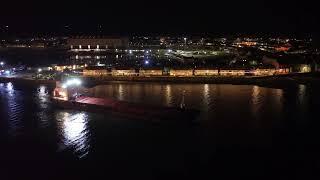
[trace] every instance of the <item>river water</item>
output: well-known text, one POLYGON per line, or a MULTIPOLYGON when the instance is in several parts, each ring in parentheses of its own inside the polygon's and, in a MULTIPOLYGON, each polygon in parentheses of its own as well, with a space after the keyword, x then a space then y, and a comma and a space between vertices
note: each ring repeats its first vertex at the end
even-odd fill
POLYGON ((264 177, 287 177, 291 175, 312 175, 317 172, 319 165, 319 125, 317 117, 320 97, 318 88, 302 85, 280 89, 246 85, 183 84, 137 83, 114 82, 107 85, 102 85, 86 90, 91 96, 100 97, 112 97, 116 99, 153 105, 176 106, 180 105, 182 91, 186 91, 185 104, 190 108, 200 109, 201 113, 193 123, 179 124, 165 124, 134 120, 109 114, 96 114, 71 110, 58 109, 54 107, 50 99, 51 88, 44 85, 34 86, 23 86, 12 83, 0 83, 0 156, 1 160, 0 179, 28 178, 41 179, 69 178, 74 179, 96 179, 112 177, 123 178, 143 178, 192 177, 197 178, 257 176, 264 177))

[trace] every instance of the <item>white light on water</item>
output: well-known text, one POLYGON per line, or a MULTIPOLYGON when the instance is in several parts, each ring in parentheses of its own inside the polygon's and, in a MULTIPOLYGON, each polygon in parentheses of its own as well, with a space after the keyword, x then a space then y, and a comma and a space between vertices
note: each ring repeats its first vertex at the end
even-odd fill
POLYGON ((7 82, 7 88, 9 91, 13 91, 13 85, 10 81, 8 84, 7 82))
POLYGON ((61 127, 63 138, 63 144, 69 147, 73 147, 77 155, 81 158, 87 155, 89 151, 90 146, 88 138, 89 133, 87 125, 88 121, 88 119, 87 114, 83 113, 70 114, 70 113, 65 112, 62 117, 62 122, 63 122, 61 127))

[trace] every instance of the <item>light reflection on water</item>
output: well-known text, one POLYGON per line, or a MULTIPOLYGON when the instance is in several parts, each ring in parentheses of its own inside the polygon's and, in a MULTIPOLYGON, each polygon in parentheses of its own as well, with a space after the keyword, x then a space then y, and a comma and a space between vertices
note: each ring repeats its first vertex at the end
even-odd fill
POLYGON ((311 115, 308 112, 309 107, 310 109, 310 104, 308 102, 307 86, 302 84, 301 83, 298 87, 297 102, 298 107, 299 107, 297 111, 298 111, 297 116, 298 117, 296 122, 298 127, 304 127, 306 123, 305 123, 304 119, 309 118, 307 117, 311 115))
POLYGON ((45 128, 49 126, 50 124, 49 119, 50 119, 48 111, 49 111, 50 105, 50 95, 48 91, 49 91, 47 87, 41 84, 39 88, 37 88, 37 93, 36 95, 37 101, 36 101, 38 105, 40 110, 37 112, 37 116, 39 117, 40 126, 43 128, 45 128))
MULTIPOLYGON (((201 110, 201 120, 215 123, 215 128, 238 128, 242 127, 249 128, 266 128, 269 122, 281 120, 285 113, 284 100, 290 100, 287 109, 291 110, 295 108, 299 110, 301 115, 296 118, 302 118, 309 110, 307 105, 309 96, 307 87, 303 85, 298 86, 296 91, 290 90, 291 93, 286 93, 287 90, 260 87, 256 86, 230 85, 198 84, 166 84, 144 83, 113 83, 111 84, 98 86, 88 90, 90 95, 98 97, 112 97, 121 100, 136 102, 155 105, 174 106, 179 106, 181 100, 182 90, 186 91, 185 102, 188 108, 193 108, 201 110)), ((87 156, 94 144, 91 145, 91 136, 96 130, 89 126, 88 122, 97 123, 97 119, 92 117, 90 113, 74 111, 66 111, 53 107, 50 98, 50 91, 48 87, 42 85, 36 88, 28 94, 27 92, 15 89, 17 85, 10 83, 0 83, 0 103, 1 121, 6 120, 8 128, 4 129, 0 128, 2 130, 6 130, 13 136, 24 133, 23 129, 27 129, 24 124, 29 121, 33 131, 39 129, 51 130, 53 136, 58 135, 58 142, 64 147, 61 149, 72 149, 75 155, 81 158, 87 156), (34 116, 29 116, 29 114, 34 114, 34 116)), ((112 122, 112 116, 110 120, 102 122, 112 122)), ((293 110, 288 112, 298 114, 293 110)))
POLYGON ((277 112, 275 113, 281 114, 281 113, 283 110, 283 90, 281 89, 275 89, 274 95, 271 96, 274 97, 274 106, 273 104, 274 110, 277 112))
POLYGON ((210 107, 211 102, 212 98, 211 100, 211 96, 210 92, 211 93, 209 88, 210 88, 208 84, 206 84, 204 85, 203 94, 204 107, 207 111, 210 107))
POLYGON ((119 91, 119 95, 118 96, 119 100, 124 100, 124 92, 122 84, 119 84, 119 85, 118 89, 119 87, 118 93, 119 91))
POLYGON ((252 89, 252 105, 251 107, 254 119, 255 118, 259 118, 259 113, 258 113, 260 109, 261 103, 261 102, 263 99, 260 94, 262 92, 260 92, 261 90, 259 86, 253 86, 252 89))
POLYGON ((25 110, 22 104, 21 93, 20 91, 15 91, 14 88, 13 84, 10 82, 8 83, 6 83, 4 91, 6 92, 6 96, 4 96, 7 102, 7 108, 6 106, 8 118, 8 131, 10 135, 14 136, 18 136, 23 128, 23 122, 22 124, 23 114, 25 110))
POLYGON ((58 127, 60 132, 61 132, 63 138, 62 139, 63 144, 67 147, 72 147, 72 148, 75 152, 81 158, 85 156, 89 153, 90 146, 89 141, 89 134, 90 136, 88 125, 88 115, 84 112, 77 112, 73 113, 69 112, 59 112, 56 117, 58 121, 59 127, 58 127))
POLYGON ((173 106, 178 107, 181 102, 182 92, 185 91, 185 103, 188 108, 193 108, 201 110, 202 114, 201 118, 212 121, 216 118, 233 119, 238 116, 248 116, 253 117, 256 119, 264 119, 268 116, 277 118, 281 117, 280 115, 283 109, 283 89, 278 89, 266 88, 257 86, 235 85, 196 84, 169 84, 139 83, 135 84, 127 83, 121 83, 121 86, 117 83, 106 85, 100 85, 88 90, 89 95, 97 97, 110 97, 122 100, 133 102, 156 105, 173 106), (139 91, 137 91, 137 86, 139 86, 139 91))
POLYGON ((10 82, 6 84, 8 85, 6 87, 9 95, 12 96, 14 92, 13 84, 10 82))
POLYGON ((299 103, 303 103, 306 97, 306 85, 300 84, 298 87, 298 93, 299 103))
POLYGON ((172 93, 171 86, 170 85, 166 85, 165 88, 165 90, 166 94, 165 92, 166 96, 165 94, 166 103, 164 103, 168 106, 171 106, 172 104, 172 93))

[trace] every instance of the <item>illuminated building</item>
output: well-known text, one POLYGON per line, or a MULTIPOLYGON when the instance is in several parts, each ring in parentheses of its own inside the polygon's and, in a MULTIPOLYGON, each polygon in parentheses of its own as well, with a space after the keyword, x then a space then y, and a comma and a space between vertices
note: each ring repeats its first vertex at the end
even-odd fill
POLYGON ((193 76, 193 69, 170 69, 170 76, 193 76))
POLYGON ((194 75, 197 76, 210 76, 219 75, 219 70, 217 69, 212 69, 205 68, 201 69, 195 69, 194 71, 194 75))
POLYGON ((107 37, 103 38, 87 37, 86 37, 75 37, 77 38, 72 38, 68 39, 67 44, 69 48, 70 46, 71 51, 103 51, 109 49, 123 48, 127 48, 128 46, 128 38, 107 37))
POLYGON ((140 69, 139 72, 139 76, 162 76, 163 74, 163 69, 159 69, 154 68, 150 69, 140 69))
POLYGON ((270 76, 275 74, 276 73, 276 69, 274 68, 270 69, 272 68, 264 69, 259 69, 259 68, 255 70, 254 75, 259 76, 270 76))
POLYGON ((71 65, 69 64, 67 65, 53 65, 52 67, 55 71, 59 71, 61 72, 65 70, 70 70, 83 69, 88 66, 85 64, 80 65, 76 64, 71 65))
POLYGON ((219 73, 219 75, 224 76, 243 76, 247 74, 250 74, 251 73, 250 70, 246 69, 221 69, 219 73))
MULTIPOLYGON (((285 67, 277 69, 273 68, 259 68, 255 69, 241 68, 220 68, 222 69, 215 68, 185 69, 178 69, 176 68, 168 70, 167 73, 165 69, 159 68, 145 68, 137 70, 133 68, 114 68, 108 71, 105 67, 95 66, 94 67, 90 67, 83 70, 83 75, 86 76, 138 76, 142 77, 153 76, 164 76, 169 75, 175 77, 183 77, 206 76, 262 76, 270 76, 278 74, 288 74, 290 71, 290 69, 285 67)), ((309 70, 304 67, 302 72, 306 72, 309 70)))
POLYGON ((83 76, 103 76, 110 75, 110 72, 104 67, 99 66, 95 66, 93 67, 88 67, 83 70, 83 76))
POLYGON ((138 74, 135 69, 131 68, 116 68, 112 69, 112 76, 134 76, 138 75, 138 74))

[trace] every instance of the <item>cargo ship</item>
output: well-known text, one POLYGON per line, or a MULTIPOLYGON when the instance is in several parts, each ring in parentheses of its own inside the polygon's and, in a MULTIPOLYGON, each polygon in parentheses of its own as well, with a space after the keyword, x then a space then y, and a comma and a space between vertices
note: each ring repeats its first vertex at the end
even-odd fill
POLYGON ((186 109, 184 102, 184 94, 182 100, 180 107, 151 106, 143 104, 121 101, 111 98, 100 98, 85 96, 78 93, 77 88, 69 86, 76 86, 82 84, 77 80, 71 80, 61 85, 58 81, 54 90, 53 95, 53 102, 59 107, 67 109, 73 109, 82 111, 86 111, 96 113, 110 113, 122 116, 133 119, 156 121, 169 121, 173 122, 182 121, 190 121, 194 120, 199 113, 199 111, 192 109, 186 109))

